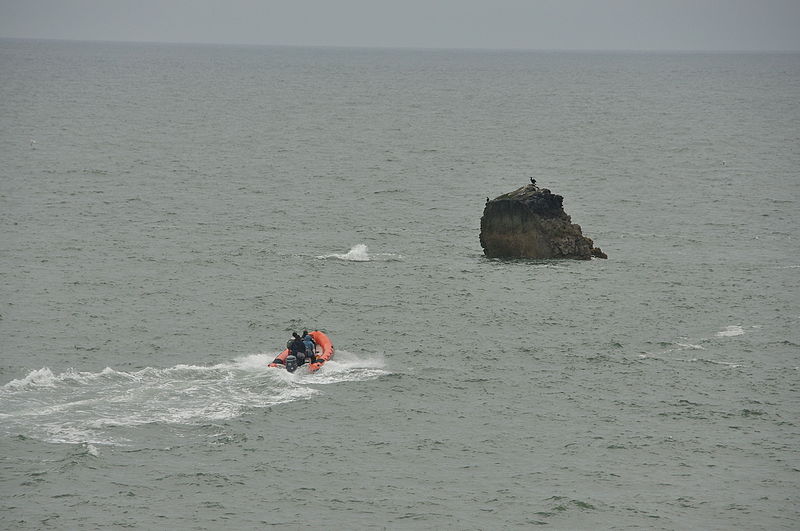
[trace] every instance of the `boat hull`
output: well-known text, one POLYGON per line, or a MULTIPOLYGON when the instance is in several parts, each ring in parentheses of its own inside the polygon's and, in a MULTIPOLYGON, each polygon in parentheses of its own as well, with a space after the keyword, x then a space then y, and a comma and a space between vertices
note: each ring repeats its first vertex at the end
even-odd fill
MULTIPOLYGON (((307 364, 309 372, 315 372, 320 369, 323 365, 333 357, 334 353, 334 348, 331 340, 326 334, 320 331, 313 331, 309 333, 316 345, 315 350, 316 359, 314 363, 307 364)), ((286 360, 290 353, 288 349, 284 349, 268 366, 274 368, 287 368, 286 360)))

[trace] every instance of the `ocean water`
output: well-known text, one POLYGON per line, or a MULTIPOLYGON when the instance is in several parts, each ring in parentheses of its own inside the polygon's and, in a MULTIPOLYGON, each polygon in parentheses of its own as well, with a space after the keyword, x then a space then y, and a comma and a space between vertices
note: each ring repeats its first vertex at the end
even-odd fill
POLYGON ((339 49, 95 43, 4 40, 0 50, 0 529, 529 529, 796 529, 800 523, 800 355, 800 207, 800 54, 661 54, 339 49), (564 197, 565 209, 610 259, 574 262, 485 259, 477 239, 484 200, 525 185, 530 177, 564 197), (317 374, 266 369, 294 329, 326 330, 338 351, 317 374))

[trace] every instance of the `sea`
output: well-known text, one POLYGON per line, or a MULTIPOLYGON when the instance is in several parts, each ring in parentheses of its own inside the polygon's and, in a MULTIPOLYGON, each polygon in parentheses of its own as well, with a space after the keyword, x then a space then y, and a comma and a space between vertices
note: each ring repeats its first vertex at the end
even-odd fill
POLYGON ((789 530, 800 526, 800 53, 662 53, 330 48, 0 40, 0 529, 328 529, 789 530), (582 261, 488 260, 478 240, 485 201, 530 183, 564 196, 564 210, 609 258, 582 261), (267 368, 295 330, 327 332, 337 351, 318 373, 267 368))

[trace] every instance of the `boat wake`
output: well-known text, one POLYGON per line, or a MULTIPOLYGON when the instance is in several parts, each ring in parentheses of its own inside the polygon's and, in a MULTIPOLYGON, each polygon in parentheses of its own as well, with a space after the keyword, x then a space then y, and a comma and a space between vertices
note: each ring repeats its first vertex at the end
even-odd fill
POLYGON ((239 417, 257 408, 268 408, 310 398, 323 392, 313 385, 374 379, 386 373, 382 359, 360 358, 344 351, 314 374, 299 369, 294 375, 284 370, 266 368, 275 354, 255 354, 217 365, 178 365, 163 369, 149 367, 135 372, 119 371, 109 367, 99 372, 82 372, 71 370, 57 374, 46 368, 32 371, 23 378, 11 381, 0 387, 0 433, 11 436, 21 436, 54 443, 128 445, 138 426, 157 424, 180 425, 199 425, 239 417))

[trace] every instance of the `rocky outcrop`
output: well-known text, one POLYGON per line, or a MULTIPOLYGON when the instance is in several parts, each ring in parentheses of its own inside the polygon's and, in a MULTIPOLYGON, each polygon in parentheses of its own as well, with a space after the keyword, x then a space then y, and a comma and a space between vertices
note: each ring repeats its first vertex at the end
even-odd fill
POLYGON ((481 220, 480 241, 486 256, 492 258, 572 259, 607 258, 606 254, 594 245, 591 239, 582 235, 581 226, 571 223, 571 217, 565 213, 562 206, 564 198, 534 184, 530 184, 491 200, 487 200, 481 220))

